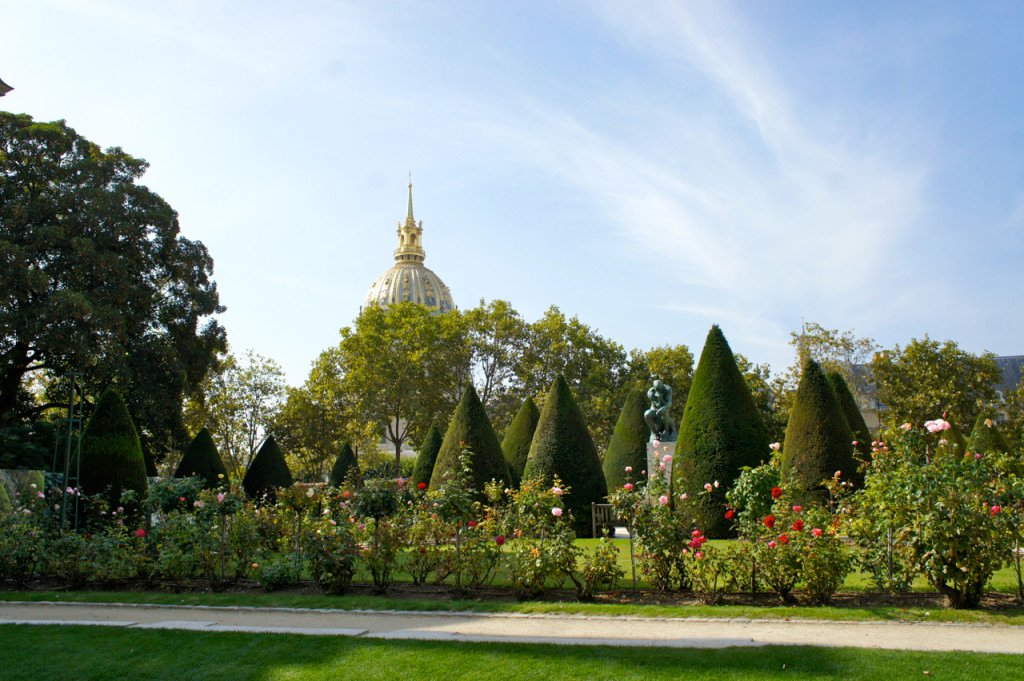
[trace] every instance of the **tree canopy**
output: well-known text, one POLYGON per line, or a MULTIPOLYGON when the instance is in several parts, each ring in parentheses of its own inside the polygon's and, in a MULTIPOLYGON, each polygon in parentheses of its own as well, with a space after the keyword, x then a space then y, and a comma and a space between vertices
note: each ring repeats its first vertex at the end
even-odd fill
POLYGON ((27 394, 28 380, 42 372, 52 380, 76 371, 87 396, 94 400, 108 384, 120 385, 147 449, 159 456, 188 440, 180 409, 184 397, 196 388, 225 346, 225 330, 210 316, 222 310, 211 275, 214 264, 203 244, 180 236, 177 214, 161 197, 138 183, 148 165, 118 148, 101 149, 62 122, 35 122, 29 115, 0 112, 0 428, 33 419, 50 405, 27 394))

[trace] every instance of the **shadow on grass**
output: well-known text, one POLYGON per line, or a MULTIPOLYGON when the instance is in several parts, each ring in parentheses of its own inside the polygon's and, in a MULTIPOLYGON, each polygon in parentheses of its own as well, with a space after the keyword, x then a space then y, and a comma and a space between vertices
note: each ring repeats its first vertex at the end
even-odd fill
POLYGON ((1018 656, 797 647, 736 648, 716 650, 656 649, 483 643, 400 641, 285 635, 140 630, 119 628, 0 625, 4 679, 172 679, 179 681, 194 679, 369 679, 552 679, 869 679, 922 678, 923 671, 932 671, 932 678, 1024 678, 1018 656))

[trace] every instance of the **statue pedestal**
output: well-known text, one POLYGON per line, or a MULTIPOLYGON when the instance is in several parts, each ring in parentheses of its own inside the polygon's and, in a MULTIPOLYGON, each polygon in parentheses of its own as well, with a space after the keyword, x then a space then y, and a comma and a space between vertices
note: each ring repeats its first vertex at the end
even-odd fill
POLYGON ((660 465, 666 455, 672 456, 673 460, 665 463, 664 475, 666 482, 670 482, 674 457, 676 442, 661 442, 657 444, 648 441, 647 448, 647 470, 649 479, 655 475, 661 473, 660 465))

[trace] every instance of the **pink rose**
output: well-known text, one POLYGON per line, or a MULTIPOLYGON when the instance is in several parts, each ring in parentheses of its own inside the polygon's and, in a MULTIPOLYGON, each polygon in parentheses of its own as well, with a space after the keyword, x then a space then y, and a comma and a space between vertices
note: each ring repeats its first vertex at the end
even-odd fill
POLYGON ((673 459, 672 455, 667 454, 662 457, 662 462, 667 464, 673 461, 673 459))
POLYGON ((1001 507, 998 505, 993 505, 990 510, 991 515, 995 516, 1001 512, 1001 507))
POLYGON ((559 496, 563 494, 563 489, 557 486, 555 486, 551 488, 551 492, 556 495, 560 495, 559 496))
POLYGON ((823 531, 819 528, 815 527, 816 528, 812 528, 811 533, 814 537, 820 537, 823 535, 823 531))
POLYGON ((628 473, 632 473, 633 471, 633 467, 631 466, 626 466, 625 468, 625 472, 628 473))
POLYGON ((669 500, 668 496, 662 494, 659 498, 659 503, 664 506, 668 504, 669 500))
POLYGON ((632 483, 624 483, 623 488, 627 491, 632 491, 634 487, 632 483))
POLYGON ((562 509, 557 507, 553 507, 551 510, 552 515, 556 517, 560 517, 563 513, 562 509))

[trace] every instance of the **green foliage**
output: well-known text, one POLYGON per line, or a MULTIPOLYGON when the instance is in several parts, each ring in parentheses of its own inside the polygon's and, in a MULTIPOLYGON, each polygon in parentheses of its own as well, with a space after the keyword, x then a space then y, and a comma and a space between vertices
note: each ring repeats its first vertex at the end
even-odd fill
POLYGON ((822 482, 831 479, 838 469, 845 480, 856 475, 857 467, 854 459, 852 442, 854 438, 835 393, 816 361, 809 360, 804 367, 791 412, 782 454, 782 477, 787 483, 812 496, 821 496, 822 482))
POLYGON ((515 487, 519 485, 525 468, 535 430, 540 416, 540 412, 532 398, 528 396, 523 402, 519 410, 510 425, 501 444, 504 457, 509 467, 515 487))
POLYGON ((971 434, 969 444, 966 451, 973 453, 1008 453, 1010 448, 991 414, 984 411, 978 415, 971 434))
POLYGON ((341 486, 347 477, 353 472, 359 473, 359 466, 355 454, 350 443, 346 442, 342 444, 341 449, 333 466, 330 473, 329 484, 333 486, 341 486))
MULTIPOLYGON (((104 150, 61 122, 35 122, 29 115, 0 112, 0 300, 0 325, 5 331, 0 373, 7 378, 0 387, 0 427, 33 420, 43 409, 41 402, 21 400, 28 381, 42 367, 53 377, 65 377, 73 369, 89 368, 78 379, 86 395, 94 397, 111 384, 121 386, 130 409, 143 426, 139 435, 158 457, 187 438, 181 418, 182 396, 194 390, 226 344, 224 329, 208 316, 221 311, 215 284, 210 280, 213 262, 203 244, 181 237, 177 214, 163 199, 138 182, 148 164, 116 147, 104 150)), ((57 398, 64 382, 56 381, 46 386, 48 398, 57 398)))
POLYGON ((450 422, 439 452, 430 481, 430 489, 437 489, 445 482, 446 478, 462 470, 459 461, 464 449, 471 452, 472 487, 481 494, 486 484, 493 479, 511 484, 512 478, 502 452, 501 446, 473 386, 468 384, 450 422))
POLYGON ((647 466, 647 447, 650 431, 644 419, 644 412, 648 407, 643 390, 637 388, 630 391, 627 396, 607 449, 603 464, 603 471, 609 489, 617 489, 625 483, 627 477, 626 468, 631 467, 636 471, 646 470, 647 466))
POLYGON ((572 515, 573 526, 578 536, 587 537, 592 535, 591 504, 603 502, 608 492, 600 460, 581 412, 564 377, 559 373, 550 386, 534 435, 524 473, 524 478, 535 478, 550 482, 555 478, 561 479, 572 491, 565 505, 572 515))
POLYGON ((332 519, 319 519, 317 528, 310 535, 306 549, 309 559, 310 574, 320 587, 330 594, 341 594, 347 591, 355 573, 358 550, 351 524, 347 522, 338 522, 332 519))
POLYGON ((17 469, 48 470, 53 464, 54 444, 59 441, 61 429, 55 419, 41 418, 0 428, 0 469, 17 469))
POLYGON ((43 470, 32 470, 27 472, 19 490, 20 495, 22 499, 36 496, 38 492, 44 492, 46 487, 45 478, 43 470))
POLYGON ((140 441, 134 425, 120 394, 109 388, 101 397, 85 428, 82 438, 81 467, 81 487, 84 493, 92 495, 105 494, 111 507, 118 506, 123 491, 132 490, 141 498, 145 495, 148 484, 140 441))
POLYGON ((13 509, 13 505, 10 496, 7 491, 6 486, 0 481, 0 515, 9 514, 13 509))
POLYGON ((204 479, 206 487, 211 488, 227 485, 227 471, 220 457, 215 444, 208 430, 204 427, 197 434, 186 448, 181 461, 174 473, 174 478, 197 477, 204 479))
POLYGON ((265 441, 256 454, 244 477, 242 484, 247 495, 253 499, 257 499, 265 495, 269 498, 274 499, 276 489, 290 487, 293 483, 293 479, 282 452, 271 434, 265 441))
POLYGON ((423 439, 412 474, 412 481, 414 485, 425 484, 429 486, 437 458, 443 442, 443 438, 436 424, 432 423, 423 439))
POLYGON ((980 410, 995 399, 995 384, 1001 379, 1001 373, 992 353, 977 355, 964 351, 953 341, 937 342, 925 336, 922 340, 914 339, 903 348, 898 345, 893 349, 876 354, 871 368, 877 387, 879 400, 887 406, 886 417, 890 426, 907 422, 919 424, 947 411, 963 421, 959 425, 965 426, 973 422, 980 410))
POLYGON ((673 346, 661 346, 652 348, 646 351, 634 350, 630 351, 628 373, 631 381, 648 388, 652 377, 661 378, 673 391, 673 403, 669 412, 676 423, 685 404, 692 383, 694 367, 694 356, 686 345, 681 344, 673 346))
MULTIPOLYGON (((837 371, 829 371, 826 376, 837 398, 842 411, 856 443, 855 449, 863 461, 870 459, 872 437, 869 429, 858 406, 855 398, 842 373, 837 371)), ((851 473, 851 479, 859 485, 863 479, 862 475, 857 471, 851 473)))
POLYGON ((724 517, 725 493, 739 474, 742 466, 756 466, 769 447, 765 427, 754 403, 747 383, 740 372, 730 348, 720 328, 716 324, 710 330, 696 370, 680 428, 674 468, 677 488, 700 502, 696 509, 697 525, 711 538, 724 536, 730 531, 728 522, 724 517), (705 484, 716 481, 721 485, 710 494, 696 497, 705 484))
POLYGON ((780 466, 777 458, 773 457, 770 462, 754 467, 743 467, 733 486, 727 491, 726 498, 729 507, 734 513, 733 521, 741 536, 748 538, 755 536, 760 529, 764 517, 770 513, 774 500, 772 492, 780 490, 780 466))

